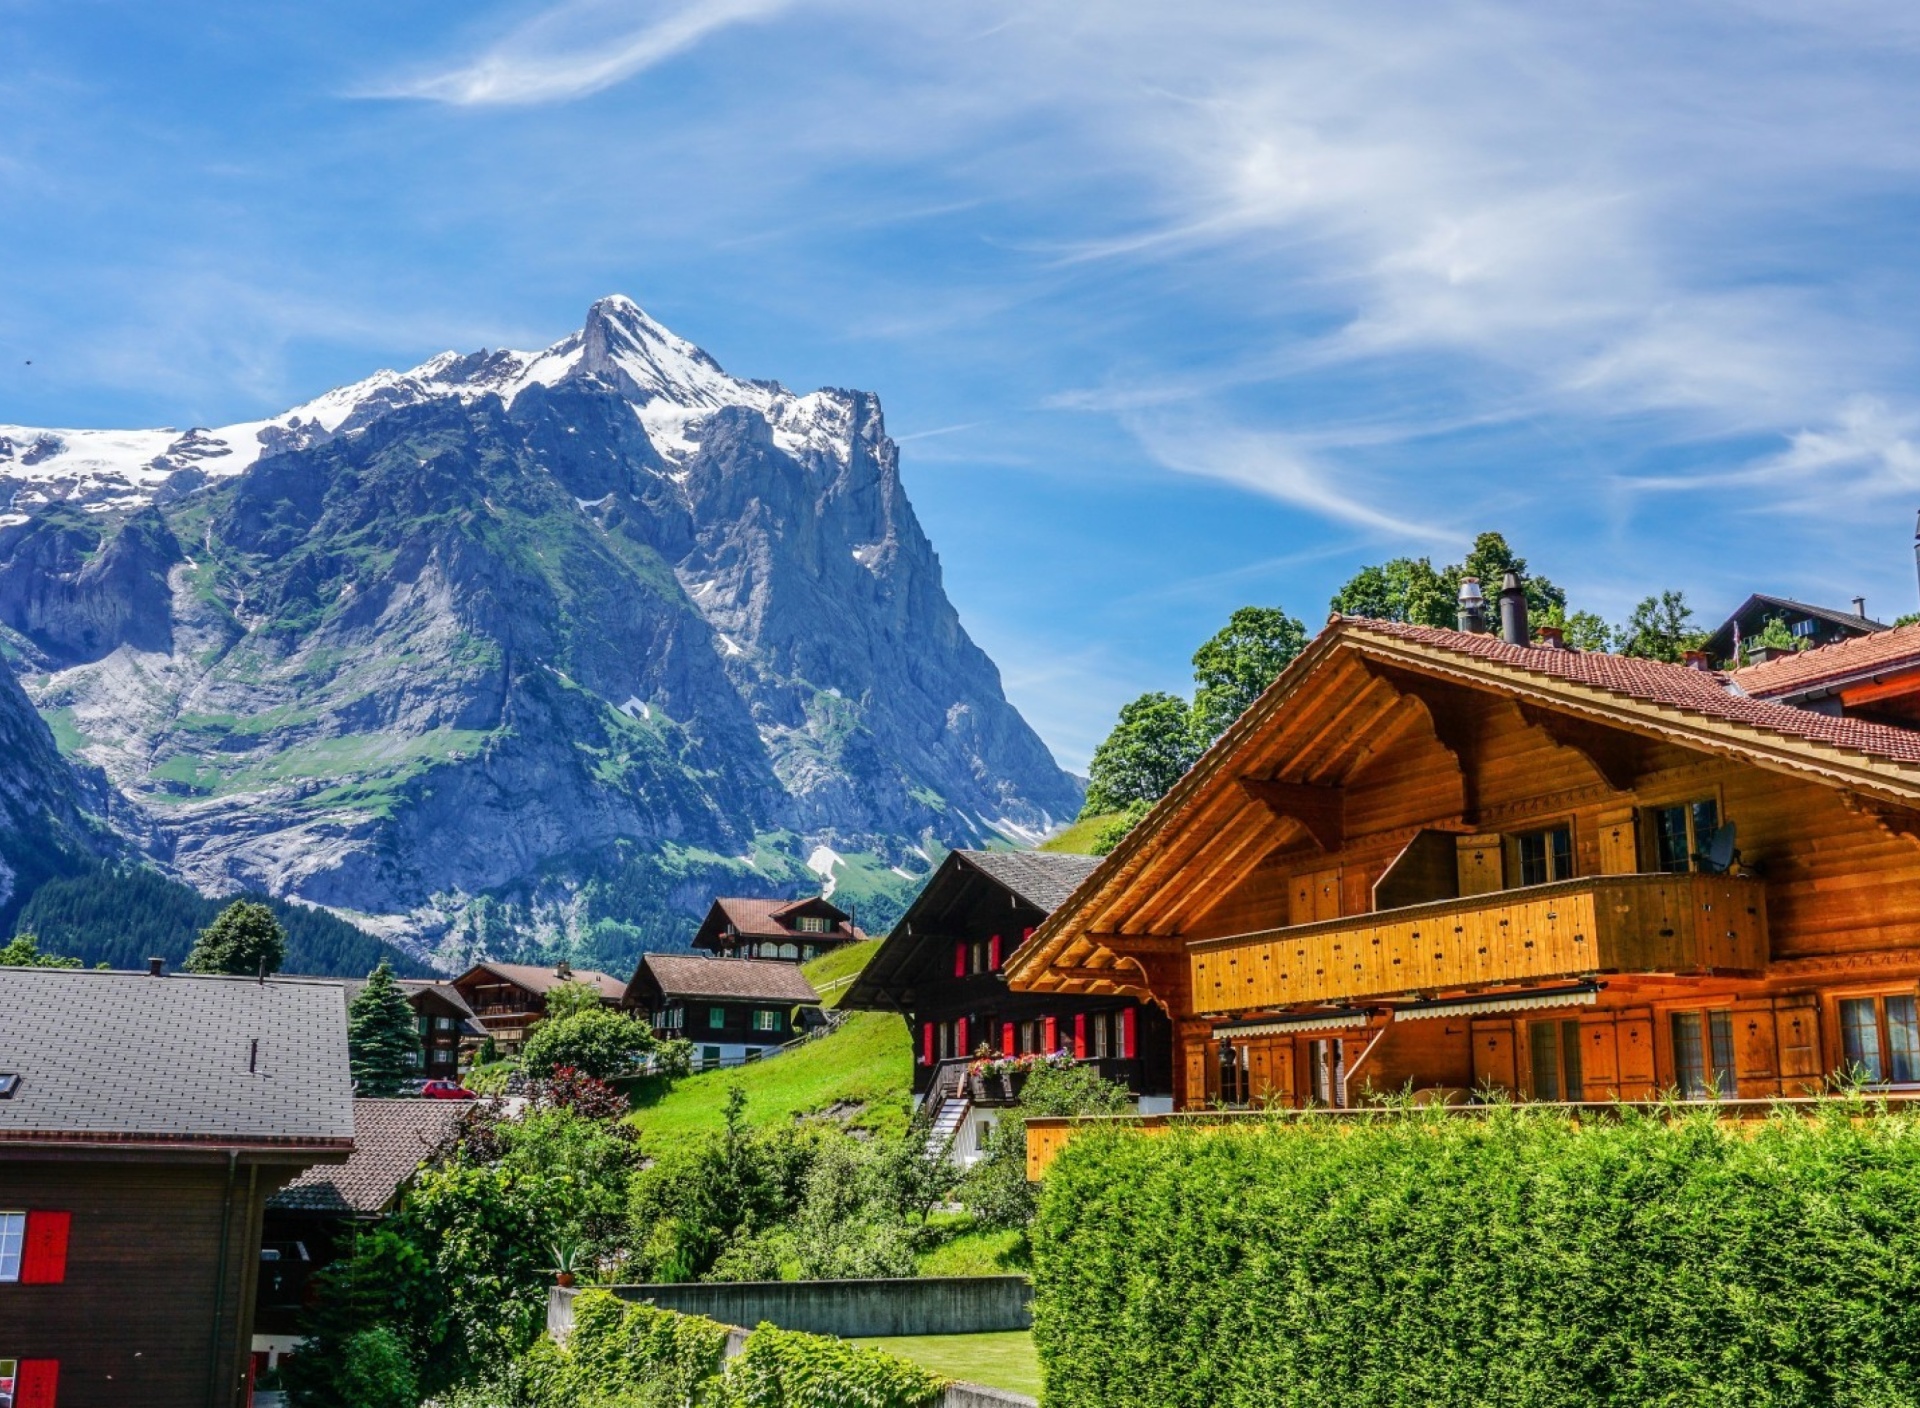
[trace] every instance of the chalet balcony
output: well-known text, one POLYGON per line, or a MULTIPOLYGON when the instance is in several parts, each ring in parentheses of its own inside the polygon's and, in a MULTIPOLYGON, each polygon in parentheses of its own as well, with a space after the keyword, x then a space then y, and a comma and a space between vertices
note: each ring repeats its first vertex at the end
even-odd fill
POLYGON ((1715 971, 1757 972, 1766 966, 1768 951, 1764 885, 1756 880, 1720 875, 1633 874, 1591 877, 1428 903, 1197 943, 1189 948, 1195 1010, 1225 1013, 1610 973, 1693 974, 1715 971))

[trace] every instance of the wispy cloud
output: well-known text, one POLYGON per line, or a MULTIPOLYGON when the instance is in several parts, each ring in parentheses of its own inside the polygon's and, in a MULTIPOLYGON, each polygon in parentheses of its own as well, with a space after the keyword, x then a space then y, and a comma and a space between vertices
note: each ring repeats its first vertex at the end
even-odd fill
MULTIPOLYGON (((695 0, 639 25, 608 33, 614 10, 598 0, 576 0, 521 26, 475 59, 366 90, 361 96, 422 99, 462 106, 539 104, 568 101, 610 88, 690 49, 721 29, 770 19, 793 6, 798 0, 695 0)), ((620 17, 631 14, 631 6, 618 7, 620 17)))

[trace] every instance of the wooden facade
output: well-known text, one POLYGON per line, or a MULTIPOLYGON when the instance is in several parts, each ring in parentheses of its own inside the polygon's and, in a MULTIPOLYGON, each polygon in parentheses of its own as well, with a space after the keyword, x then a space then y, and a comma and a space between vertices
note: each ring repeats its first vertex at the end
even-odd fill
POLYGON ((1176 1024, 1180 1106, 1358 1104, 1370 1089, 1458 1103, 1495 1089, 1535 1100, 1802 1094, 1849 1067, 1886 1089, 1920 1084, 1920 733, 1752 700, 1723 674, 1440 631, 1338 619, 1015 956, 1008 980, 1026 993, 1126 993, 1156 1002, 1176 1024))
POLYGON ((547 994, 558 985, 571 982, 584 984, 596 990, 606 1006, 619 1006, 626 985, 614 977, 592 970, 575 970, 564 962, 552 968, 533 965, 488 962, 477 964, 450 983, 486 1035, 492 1038, 503 1054, 516 1054, 535 1025, 544 1018, 547 994))
POLYGON ((692 950, 731 958, 802 963, 866 938, 853 922, 852 915, 820 895, 791 900, 722 897, 715 899, 691 942, 692 950))

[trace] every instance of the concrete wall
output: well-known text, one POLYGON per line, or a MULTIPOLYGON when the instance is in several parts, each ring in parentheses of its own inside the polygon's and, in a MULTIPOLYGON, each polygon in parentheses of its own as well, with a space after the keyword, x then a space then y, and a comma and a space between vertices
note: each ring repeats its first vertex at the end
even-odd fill
POLYGON ((726 1324, 752 1326, 767 1321, 781 1328, 851 1338, 1025 1330, 1031 1327, 1031 1286, 1023 1276, 791 1282, 710 1283, 622 1286, 609 1288, 623 1300, 650 1301, 664 1309, 705 1316, 726 1324))

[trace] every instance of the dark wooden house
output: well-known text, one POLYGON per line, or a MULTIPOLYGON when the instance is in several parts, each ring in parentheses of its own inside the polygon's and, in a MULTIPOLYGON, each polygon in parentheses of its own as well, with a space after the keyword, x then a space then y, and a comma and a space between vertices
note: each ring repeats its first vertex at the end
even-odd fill
POLYGON ((1094 1063, 1105 1077, 1127 1084, 1147 1113, 1172 1108, 1171 1030, 1165 1012, 1130 995, 1104 994, 1068 997, 1012 992, 1005 983, 1003 968, 1018 946, 1099 862, 1094 857, 1040 852, 958 851, 949 853, 840 1002, 843 1008, 897 1012, 908 1022, 915 1049, 914 1094, 933 1103, 936 1135, 963 1165, 977 1157, 998 1111, 1015 1102, 1022 1076, 969 1078, 968 1067, 976 1057, 1021 1058, 1057 1053, 1094 1063))
POLYGON ((235 1408, 249 1399, 254 1306, 265 1204, 271 1195, 313 1164, 345 1162, 354 1137, 344 997, 339 983, 0 967, 0 1355, 14 1369, 14 1408, 235 1408))
MULTIPOLYGON (((1534 643, 1410 625, 1338 617, 1039 929, 1010 964, 1010 985, 1034 997, 1123 993, 1156 1003, 1175 1021, 1180 1104, 1352 1105, 1384 1091, 1455 1104, 1495 1091, 1534 1101, 1798 1096, 1849 1070, 1878 1090, 1920 1089, 1920 730, 1856 714, 1794 706, 1823 656, 1839 682, 1871 674, 1871 636, 1729 674, 1534 643)), ((1894 659, 1888 682, 1914 678, 1894 659)))
MULTIPOLYGON (((463 1052, 471 1052, 487 1035, 465 998, 452 980, 395 979, 415 1013, 421 1049, 416 1066, 422 1078, 448 1080, 457 1078, 463 1052)), ((344 980, 349 1005, 365 985, 365 980, 344 980)))
POLYGON ((1746 662, 1748 648, 1773 620, 1780 620, 1800 648, 1811 648, 1883 632, 1889 627, 1866 616, 1864 599, 1855 599, 1850 610, 1836 609, 1763 594, 1753 594, 1723 621, 1706 640, 1703 649, 1715 660, 1738 664, 1746 662))
POLYGON ((552 967, 483 961, 451 981, 451 985, 486 1035, 492 1037, 503 1056, 517 1053, 533 1027, 544 1017, 547 994, 562 983, 573 982, 593 987, 608 1006, 619 1006, 626 987, 620 980, 595 970, 577 970, 563 962, 552 967))
POLYGON ((820 1023, 821 998, 795 964, 777 961, 719 958, 702 955, 648 953, 642 956, 625 991, 624 1006, 643 1015, 660 1038, 690 1040, 697 1070, 742 1064, 796 1039, 820 1023))
POLYGON ((467 1101, 356 1098, 353 1103, 354 1151, 344 1164, 314 1165, 267 1199, 261 1240, 253 1344, 256 1369, 277 1368, 282 1357, 298 1350, 302 1312, 310 1306, 313 1274, 347 1252, 354 1232, 387 1216, 422 1164, 444 1152, 456 1139, 461 1118, 472 1106, 467 1101))
POLYGON ((690 945, 693 949, 733 958, 803 962, 867 937, 853 924, 851 915, 818 895, 794 900, 746 898, 716 898, 690 945))

